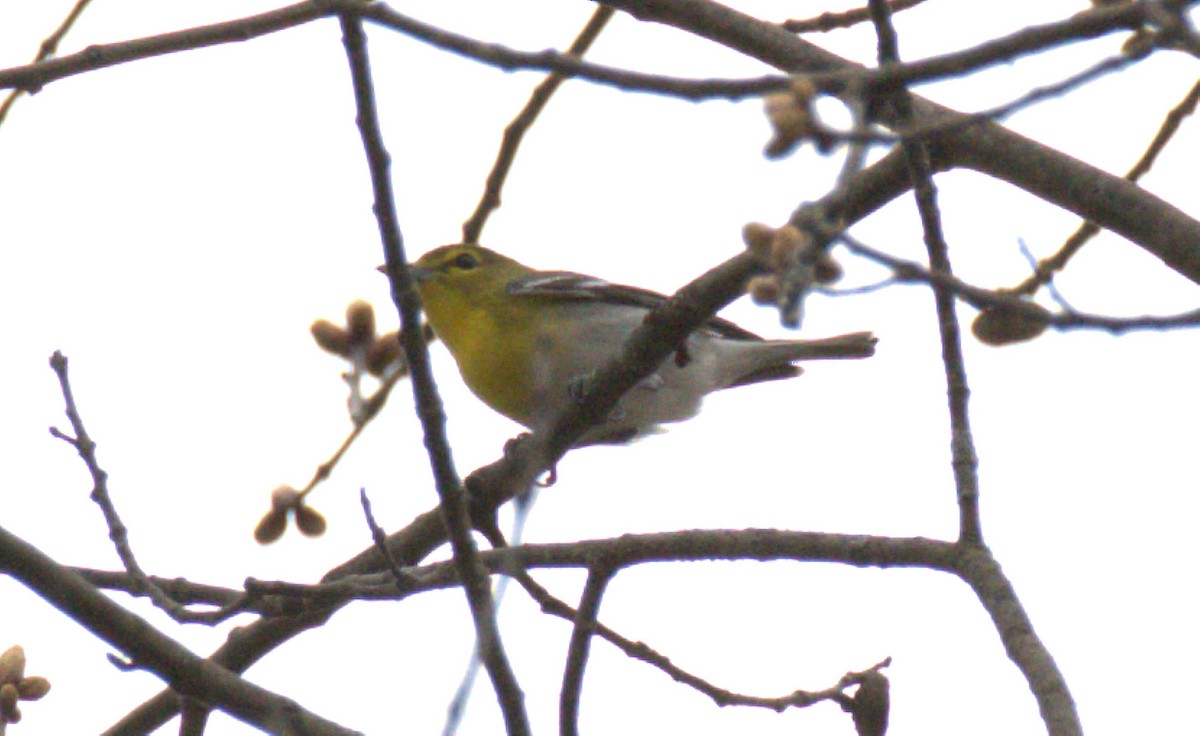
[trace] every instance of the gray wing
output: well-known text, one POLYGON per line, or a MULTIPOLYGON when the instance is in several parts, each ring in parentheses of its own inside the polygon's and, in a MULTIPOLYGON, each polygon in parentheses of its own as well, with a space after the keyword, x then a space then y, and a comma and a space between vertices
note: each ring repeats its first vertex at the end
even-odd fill
MULTIPOLYGON (((517 296, 549 296, 584 301, 613 303, 650 310, 656 308, 668 298, 663 295, 647 289, 608 282, 601 279, 567 271, 540 272, 512 282, 507 287, 510 294, 517 296)), ((729 321, 714 316, 704 323, 704 329, 717 336, 745 340, 762 340, 759 336, 729 321)))

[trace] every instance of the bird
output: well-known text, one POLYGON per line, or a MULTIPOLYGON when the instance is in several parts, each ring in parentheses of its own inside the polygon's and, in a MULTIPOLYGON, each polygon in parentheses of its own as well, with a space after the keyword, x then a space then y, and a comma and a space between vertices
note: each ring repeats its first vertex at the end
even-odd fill
MULTIPOLYGON (((591 376, 609 360, 650 311, 667 298, 644 288, 617 284, 574 272, 537 270, 479 244, 463 243, 436 247, 411 264, 410 271, 430 326, 452 355, 468 388, 490 408, 531 430, 545 430, 570 402, 581 400, 591 376)), ((575 443, 576 447, 599 444, 623 444, 663 430, 661 425, 686 420, 698 414, 704 395, 719 390, 800 375, 799 360, 865 358, 874 354, 876 339, 869 331, 815 340, 767 340, 727 320, 713 316, 686 338, 685 342, 652 373, 630 389, 599 425, 589 428, 575 443)))

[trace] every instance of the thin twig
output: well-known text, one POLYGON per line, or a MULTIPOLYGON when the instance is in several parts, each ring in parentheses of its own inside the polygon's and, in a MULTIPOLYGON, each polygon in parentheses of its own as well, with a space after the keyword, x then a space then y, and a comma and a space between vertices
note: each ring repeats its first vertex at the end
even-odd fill
POLYGON ((178 705, 179 696, 191 697, 215 707, 265 732, 334 736, 345 736, 356 732, 324 719, 304 709, 295 702, 247 681, 219 665, 198 656, 142 618, 116 603, 80 577, 21 539, 0 528, 0 571, 18 581, 102 640, 122 653, 131 667, 151 672, 170 686, 178 705))
MULTIPOLYGON (((764 697, 734 692, 715 685, 702 678, 675 665, 669 658, 643 642, 630 640, 607 626, 593 619, 582 619, 579 612, 551 594, 525 572, 515 577, 545 612, 575 624, 573 638, 578 631, 587 636, 595 635, 614 645, 627 656, 659 669, 672 679, 705 695, 722 707, 731 705, 764 708, 779 712, 791 707, 807 707, 826 700, 835 699, 835 689, 814 692, 798 690, 786 696, 764 697)), ((561 719, 566 713, 559 713, 561 719)))
POLYGON ((243 18, 116 43, 91 45, 79 52, 20 67, 0 70, 0 88, 14 88, 33 93, 41 90, 45 85, 64 78, 142 59, 229 43, 245 41, 306 23, 331 14, 334 7, 345 5, 354 6, 354 0, 308 0, 296 4, 243 18))
MULTIPOLYGON (((92 0, 77 0, 75 4, 64 19, 51 35, 43 40, 33 61, 35 64, 52 57, 57 53, 58 46, 92 0)), ((4 123, 10 110, 25 90, 19 89, 13 89, 0 104, 0 126, 4 123)))
MULTIPOLYGON (((860 23, 870 20, 870 12, 868 7, 862 7, 838 13, 832 12, 826 12, 813 18, 798 20, 787 20, 781 24, 784 29, 794 33, 819 32, 827 32, 832 30, 849 28, 860 23)), ((889 5, 893 13, 914 7, 920 4, 925 0, 890 0, 889 5)))
POLYGON ((719 706, 737 706, 763 708, 778 712, 791 708, 803 708, 828 700, 840 701, 841 685, 819 691, 797 690, 787 695, 775 697, 766 697, 738 693, 716 686, 704 679, 675 665, 669 658, 643 642, 629 639, 596 620, 584 620, 576 610, 550 593, 526 572, 519 572, 513 576, 541 607, 543 612, 574 623, 577 630, 585 630, 589 636, 598 636, 616 647, 627 656, 658 669, 675 681, 693 689, 709 698, 719 706))
MULTIPOLYGON (((508 547, 481 552, 480 560, 492 574, 516 578, 521 572, 543 568, 563 569, 568 568, 590 569, 602 564, 614 570, 646 564, 701 560, 746 561, 816 561, 885 568, 924 568, 956 573, 957 546, 948 542, 916 538, 895 538, 825 533, 750 529, 728 530, 708 530, 625 535, 619 538, 508 547)), ((441 561, 403 569, 412 586, 397 591, 391 572, 354 574, 312 585, 277 581, 247 580, 245 589, 257 595, 306 600, 323 604, 340 604, 352 601, 400 601, 418 593, 461 586, 461 580, 452 561, 441 561)))
POLYGON ((365 488, 360 488, 360 502, 363 509, 365 519, 371 533, 372 539, 376 548, 387 562, 388 568, 394 580, 395 586, 400 589, 405 589, 413 582, 412 578, 403 571, 386 545, 386 535, 376 521, 372 511, 371 504, 365 488))
MULTIPOLYGON (((623 536, 611 539, 507 548, 485 552, 481 556, 491 570, 518 578, 521 571, 538 567, 587 567, 603 563, 615 568, 643 564, 689 560, 786 560, 832 562, 858 567, 917 568, 960 573, 962 548, 940 540, 754 529, 692 531, 623 536)), ((373 547, 326 576, 326 582, 316 586, 247 582, 246 590, 266 595, 299 597, 310 601, 304 610, 318 609, 309 616, 274 617, 242 627, 241 633, 211 656, 216 663, 235 671, 244 670, 266 653, 297 634, 324 622, 337 607, 351 600, 398 600, 413 593, 398 593, 389 574, 361 575, 379 566, 378 552, 373 547)), ((595 631, 630 656, 637 657, 702 692, 718 703, 732 703, 777 708, 779 699, 744 698, 712 686, 675 667, 665 657, 637 643, 606 635, 598 623, 595 631)), ((404 564, 412 564, 445 541, 444 524, 436 513, 428 512, 389 539, 389 546, 404 564)), ((147 701, 107 731, 107 736, 150 734, 178 711, 178 696, 169 690, 147 701)), ((452 563, 440 562, 406 570, 419 580, 421 589, 457 585, 459 580, 452 563)), ((561 609, 547 611, 573 622, 574 610, 559 601, 561 609)))
MULTIPOLYGON (((951 291, 934 284, 933 289, 946 378, 950 416, 952 465, 960 513, 960 541, 969 544, 983 544, 979 506, 978 461, 970 426, 968 406, 969 392, 954 295, 951 291)), ((922 225, 931 272, 949 276, 953 275, 938 208, 929 155, 923 143, 907 140, 902 143, 922 225)), ((899 62, 898 41, 885 0, 869 0, 872 20, 877 32, 880 65, 899 62)), ((901 121, 912 119, 911 101, 906 90, 900 90, 889 99, 901 121)))
MULTIPOLYGON (((566 78, 562 73, 552 72, 533 91, 524 107, 505 129, 501 145, 492 168, 487 178, 484 192, 473 213, 463 225, 463 241, 467 243, 478 243, 480 234, 490 214, 501 205, 501 192, 522 140, 552 96, 566 78)), ((566 53, 569 57, 580 58, 586 53, 616 11, 602 5, 597 7, 566 53)))
POLYGON ((922 283, 951 291, 960 299, 980 310, 990 308, 1008 311, 1062 331, 1083 329, 1100 330, 1116 335, 1134 331, 1200 327, 1200 309, 1174 315, 1150 315, 1135 317, 1112 317, 1075 311, 1049 312, 1006 289, 990 290, 967 283, 953 276, 932 272, 916 262, 898 258, 879 250, 843 233, 836 238, 853 253, 885 266, 893 271, 892 277, 880 283, 859 290, 851 289, 835 292, 839 295, 878 290, 890 285, 910 283, 922 283))
MULTIPOLYGON (((946 379, 950 418, 952 467, 960 517, 958 545, 969 556, 976 550, 990 557, 983 543, 979 505, 978 461, 969 419, 969 390, 954 295, 950 290, 934 285, 933 289, 946 379)), ((1030 622, 1025 619, 1020 653, 1009 651, 1034 693, 1048 728, 1053 736, 1082 736, 1082 727, 1067 684, 1030 622), (1033 667, 1035 659, 1039 665, 1050 660, 1050 667, 1033 667)), ((902 144, 921 220, 931 272, 952 277, 952 270, 937 203, 930 156, 925 144, 906 140, 902 144)), ((887 4, 882 0, 869 0, 872 18, 877 33, 880 64, 894 63, 899 60, 898 41, 887 4)), ((912 101, 907 90, 899 90, 890 101, 901 124, 913 117, 912 101)), ((1024 615, 1023 608, 1014 593, 1007 603, 1024 615)))
POLYGON ((409 374, 405 371, 397 371, 388 376, 366 402, 360 419, 355 422, 351 431, 330 458, 319 465, 307 485, 298 491, 299 497, 304 498, 320 483, 327 479, 345 454, 369 424, 379 413, 386 404, 391 392, 398 383, 409 374))
POLYGON ((401 342, 411 373, 415 400, 455 561, 463 580, 482 657, 501 705, 508 733, 520 736, 531 732, 521 690, 504 650, 497 625, 489 579, 478 559, 478 551, 471 536, 469 516, 463 487, 454 467, 445 427, 445 417, 433 378, 426 344, 420 330, 420 306, 405 257, 390 181, 390 159, 383 142, 375 101, 365 34, 361 20, 355 13, 345 13, 339 17, 352 77, 358 124, 370 170, 374 194, 374 209, 381 234, 392 294, 401 316, 401 342))
MULTIPOLYGON (((478 243, 487 219, 501 204, 501 193, 521 142, 553 95, 567 77, 554 72, 536 86, 523 108, 504 130, 501 145, 492 168, 487 177, 484 191, 473 213, 463 224, 463 242, 478 243)), ((480 662, 478 644, 473 648, 464 674, 447 709, 447 715, 442 734, 446 736, 456 733, 467 708, 480 662)), ((569 56, 580 58, 587 52, 614 14, 611 8, 599 5, 566 51, 569 56)), ((532 507, 537 491, 531 491, 517 507, 514 524, 521 528, 532 507)), ((507 578, 501 578, 495 586, 495 606, 499 609, 505 593, 507 578)), ((518 544, 519 530, 514 530, 512 544, 518 544)))
MULTIPOLYGON (((185 604, 211 606, 214 610, 204 613, 192 612, 193 617, 208 616, 202 623, 213 624, 219 623, 241 613, 251 613, 261 615, 277 615, 283 612, 271 603, 262 600, 258 593, 190 582, 182 578, 164 578, 156 576, 147 576, 153 585, 175 601, 185 604)), ((96 587, 101 589, 121 591, 135 597, 148 597, 148 593, 142 589, 135 577, 126 572, 117 572, 75 567, 71 570, 96 587)))
POLYGON ((938 124, 917 127, 910 131, 906 130, 901 135, 911 140, 923 137, 928 138, 985 120, 999 121, 1039 102, 1066 94, 1109 74, 1121 71, 1145 58, 1145 54, 1137 55, 1121 54, 1103 59, 1089 67, 1056 82, 1034 88, 1010 101, 984 110, 966 114, 964 119, 938 124))
POLYGON ((68 359, 59 351, 55 351, 50 360, 51 366, 58 378, 67 416, 71 424, 74 435, 69 435, 54 427, 50 427, 51 434, 73 446, 83 460, 93 479, 91 498, 102 510, 109 532, 109 536, 123 565, 133 581, 138 593, 147 596, 153 604, 181 623, 203 623, 211 625, 222 621, 243 610, 245 601, 234 601, 214 611, 195 612, 180 604, 168 595, 148 577, 139 564, 129 543, 128 530, 121 520, 107 487, 108 474, 100 467, 96 452, 96 445, 87 432, 75 401, 68 374, 68 359))
MULTIPOLYGON (((961 138, 941 153, 949 157, 941 165, 965 165, 1005 180, 1097 222, 1140 245, 1186 277, 1200 283, 1200 259, 1189 245, 1200 226, 1151 194, 1117 189, 1098 170, 1058 157, 1006 131, 986 127, 961 138), (1069 177, 1100 176, 1104 196, 1081 197, 1043 187, 1042 179, 1029 173, 1045 170, 1054 165, 1069 177), (1020 157, 1019 167, 1006 167, 1003 163, 1020 157)), ((380 3, 364 5, 353 0, 310 0, 256 16, 121 43, 93 46, 79 53, 0 72, 0 86, 34 90, 57 79, 120 63, 222 43, 244 40, 298 25, 347 8, 358 9, 371 20, 426 40, 437 46, 506 68, 520 68, 503 47, 475 42, 408 19, 380 3)), ((1156 22, 1158 3, 1118 3, 1094 8, 1060 22, 1033 27, 955 54, 872 72, 872 86, 884 87, 943 77, 1010 61, 1020 56, 1080 40, 1156 22)), ((756 58, 791 69, 836 69, 829 78, 843 87, 861 86, 863 70, 846 66, 845 61, 807 46, 782 29, 700 0, 678 0, 679 8, 667 13, 664 6, 643 7, 629 5, 628 9, 713 40, 756 58), (772 28, 785 38, 769 38, 772 28)), ((713 80, 684 81, 682 95, 695 99, 757 95, 785 87, 788 79, 779 76, 738 82, 731 92, 725 80, 717 80, 716 91, 702 89, 713 80)), ((577 59, 552 53, 520 55, 531 67, 580 76, 587 67, 577 59)), ((671 92, 681 81, 658 77, 667 87, 646 86, 645 91, 671 92)), ((924 103, 922 117, 948 112, 924 103)), ((812 79, 824 92, 835 92, 822 86, 822 73, 812 79)), ((624 7, 633 0, 616 0, 613 7, 624 7)), ((1189 8, 1195 1, 1176 4, 1189 8)), ((614 71, 618 81, 625 72, 614 71)))
MULTIPOLYGON (((1159 129, 1137 162, 1125 175, 1125 179, 1135 182, 1150 171, 1158 157, 1181 126, 1184 119, 1194 113, 1200 98, 1200 81, 1197 81, 1181 101, 1166 115, 1159 129)), ((1049 282, 1086 243, 1101 231, 1101 227, 1094 222, 1085 220, 1065 241, 1054 255, 1038 262, 1034 274, 1011 290, 1015 294, 1030 295, 1049 282)))
MULTIPOLYGON (((1196 283, 1200 283, 1200 222, 1180 210, 1130 183, 996 125, 976 125, 954 133, 932 147, 938 171, 961 166, 993 176, 1088 219, 1094 219, 1162 260, 1167 266, 1196 283), (1062 187, 1062 181, 1087 182, 1086 186, 1062 187)), ((776 67, 790 71, 841 70, 855 67, 844 59, 795 37, 780 27, 711 0, 666 0, 650 3, 639 0, 605 0, 607 4, 635 13, 644 21, 657 22, 697 36, 776 67)), ((952 118, 959 113, 917 97, 913 102, 920 122, 952 118)), ((1112 20, 1112 16, 1087 13, 1071 17, 1070 34, 1081 33, 1099 19, 1112 20)), ((1105 9, 1137 7, 1144 18, 1147 6, 1157 7, 1157 3, 1121 3, 1105 9)), ((871 199, 879 205, 896 195, 893 189, 871 199)), ((890 126, 899 125, 894 116, 885 114, 879 121, 890 126)), ((894 162, 903 168, 902 156, 894 162)))
POLYGON ((612 570, 604 566, 595 566, 590 568, 578 609, 575 613, 572 634, 568 648, 560 694, 559 719, 561 736, 578 736, 578 718, 584 671, 586 667, 593 631, 604 592, 612 576, 612 570))
MULTIPOLYGON (((452 51, 509 68, 518 68, 502 47, 475 42, 408 19, 380 3, 366 5, 352 0, 310 0, 260 15, 131 41, 92 46, 82 52, 0 72, 0 88, 18 88, 32 91, 64 77, 138 59, 248 39, 285 29, 346 9, 358 9, 373 20, 452 51)), ((1105 206, 1092 206, 1060 192, 1049 192, 1026 172, 1044 170, 1050 162, 1023 160, 1019 169, 1003 168, 995 158, 1043 157, 1039 149, 1013 135, 988 128, 948 149, 955 164, 968 166, 1009 181, 1117 232, 1150 251, 1185 276, 1200 283, 1200 261, 1186 244, 1192 242, 1196 225, 1150 194, 1117 191, 1105 181, 1105 206)), ((873 85, 884 87, 942 77, 1013 60, 1019 56, 1124 29, 1158 23, 1161 9, 1157 3, 1114 3, 1082 12, 1064 21, 1033 27, 955 54, 873 72, 873 85)), ((784 39, 766 39, 770 27, 799 44, 803 43, 778 27, 760 22, 750 29, 750 19, 725 8, 714 22, 714 5, 696 0, 683 1, 673 16, 660 7, 644 8, 647 19, 658 19, 712 39, 757 58, 788 67, 830 69, 846 62, 813 49, 780 45, 784 39), (750 30, 756 39, 744 38, 750 30)), ((582 62, 564 55, 524 54, 531 67, 579 75, 582 62)), ((787 78, 772 77, 741 84, 735 95, 756 95, 786 86, 787 78)), ((1095 169, 1057 160, 1067 177, 1101 176, 1095 169)), ((862 70, 844 67, 833 73, 844 87, 861 78, 862 70)), ((718 79, 716 96, 731 94, 718 79)), ((620 8, 632 0, 610 3, 620 8)), ((705 98, 694 87, 693 98, 705 98)), ((821 74, 812 76, 819 88, 821 74)), ((1194 2, 1174 3, 1189 8, 1194 2)), ((711 80, 699 80, 701 87, 711 80)))
MULTIPOLYGON (((967 49, 908 63, 898 63, 875 69, 856 68, 811 70, 805 74, 819 91, 833 95, 857 88, 888 90, 965 75, 1064 45, 1136 27, 1144 23, 1149 11, 1136 4, 1118 4, 1088 10, 1061 21, 1030 27, 967 49)), ((589 63, 573 56, 552 51, 525 52, 463 36, 411 18, 381 3, 364 9, 363 17, 438 48, 510 71, 520 69, 546 71, 631 91, 674 96, 693 101, 713 99, 739 100, 786 89, 790 82, 789 76, 771 75, 745 79, 688 79, 642 73, 589 63)))
MULTIPOLYGON (((523 52, 449 32, 403 15, 382 3, 363 4, 354 0, 308 0, 261 14, 205 26, 120 42, 90 46, 82 52, 0 71, 0 87, 36 91, 54 81, 114 65, 221 44, 244 41, 300 25, 341 12, 356 12, 370 21, 411 36, 436 47, 508 70, 529 69, 576 77, 626 90, 672 95, 691 100, 720 99, 744 99, 787 88, 791 78, 774 74, 750 79, 686 79, 641 73, 591 64, 570 55, 552 51, 523 52)), ((1007 63, 1029 54, 1143 25, 1151 11, 1137 3, 1120 3, 1087 10, 1062 21, 1031 27, 965 50, 915 62, 872 70, 856 68, 813 73, 810 78, 820 91, 832 94, 856 86, 887 89, 937 80, 1007 63)))
MULTIPOLYGON (((442 729, 443 736, 451 736, 456 733, 466 712, 481 662, 478 652, 478 644, 476 641, 472 647, 464 673, 447 708, 447 717, 442 729)), ((491 540, 494 548, 520 545, 523 541, 524 529, 538 497, 538 488, 535 486, 526 493, 518 496, 515 500, 512 526, 509 539, 505 540, 500 537, 498 526, 490 527, 485 526, 481 533, 495 533, 496 537, 491 540)), ((506 576, 499 576, 493 585, 495 606, 498 613, 503 603, 510 579, 506 576)))

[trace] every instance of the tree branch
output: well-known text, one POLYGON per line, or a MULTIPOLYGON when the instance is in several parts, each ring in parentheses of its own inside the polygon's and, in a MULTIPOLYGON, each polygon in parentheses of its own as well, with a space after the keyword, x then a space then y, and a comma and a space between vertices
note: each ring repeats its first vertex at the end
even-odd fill
MULTIPOLYGON (((501 146, 492 169, 486 179, 485 190, 473 213, 463 225, 463 243, 478 243, 481 232, 490 214, 501 205, 500 194, 515 158, 516 153, 525 135, 558 88, 567 77, 557 72, 553 72, 535 88, 525 106, 504 130, 501 146)), ((584 55, 616 12, 605 6, 598 6, 589 20, 566 52, 568 56, 578 58, 584 55)))
POLYGON ((58 378, 67 416, 72 426, 73 437, 52 426, 51 434, 74 447, 85 464, 93 480, 93 487, 90 497, 100 507, 109 531, 109 537, 138 594, 146 595, 154 605, 178 622, 216 624, 241 611, 246 601, 237 599, 214 611, 195 612, 178 603, 160 588, 145 573, 138 562, 128 539, 128 530, 122 521, 108 491, 108 474, 101 467, 95 452, 96 445, 87 432, 75 401, 68 374, 68 359, 57 350, 50 359, 51 366, 58 378))
POLYGON ((479 652, 501 705, 509 735, 525 736, 530 730, 522 692, 506 655, 495 618, 495 608, 488 577, 478 559, 478 551, 473 540, 464 489, 453 464, 449 442, 445 429, 445 415, 434 381, 427 348, 420 325, 420 304, 405 257, 390 181, 390 160, 383 143, 375 102, 365 34, 358 16, 348 12, 339 18, 351 71, 359 126, 369 165, 374 194, 374 210, 378 220, 393 297, 401 316, 401 342, 410 370, 415 400, 456 565, 461 575, 476 631, 479 652))
POLYGON ((0 88, 12 88, 36 94, 45 85, 63 78, 141 59, 228 43, 245 41, 309 22, 328 15, 342 5, 355 6, 355 0, 308 0, 296 4, 249 17, 118 43, 89 46, 82 51, 24 66, 0 71, 0 88))
MULTIPOLYGON (((948 133, 930 144, 931 164, 936 171, 963 166, 993 176, 1104 226, 1142 247, 1187 278, 1200 285, 1200 223, 1178 209, 1131 183, 994 124, 981 123, 948 133)), ((707 0, 613 0, 607 3, 642 18, 665 24, 708 39, 794 74, 855 70, 861 67, 804 41, 777 26, 707 0)), ((913 125, 928 125, 954 121, 962 115, 918 97, 913 98, 913 125)), ((885 115, 880 119, 893 127, 898 121, 885 115)), ((1157 7, 1158 3, 1141 3, 1136 5, 1157 7)))
POLYGON ((579 606, 573 617, 573 628, 565 664, 560 696, 560 708, 559 719, 561 736, 578 736, 578 718, 584 671, 587 663, 594 626, 605 589, 612 576, 611 571, 605 567, 591 567, 579 606))
POLYGON ((214 663, 199 657, 137 616, 111 600, 72 571, 62 566, 29 544, 0 527, 0 571, 9 574, 84 628, 123 653, 133 667, 150 671, 169 685, 173 693, 203 701, 247 723, 272 734, 331 736, 358 733, 312 714, 292 701, 246 681, 214 663))
MULTIPOLYGON (((91 0, 76 0, 75 4, 64 19, 51 35, 43 40, 34 59, 35 64, 53 56, 57 53, 58 45, 70 30, 89 4, 91 0)), ((22 93, 22 89, 13 89, 0 104, 0 126, 4 123, 10 110, 22 93)))

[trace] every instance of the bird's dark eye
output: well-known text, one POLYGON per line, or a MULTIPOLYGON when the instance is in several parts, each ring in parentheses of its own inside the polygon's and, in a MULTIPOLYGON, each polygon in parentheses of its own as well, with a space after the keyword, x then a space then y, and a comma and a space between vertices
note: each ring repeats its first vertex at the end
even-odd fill
POLYGON ((469 270, 478 266, 478 261, 474 255, 466 252, 458 254, 453 260, 452 263, 456 268, 463 270, 469 270))

